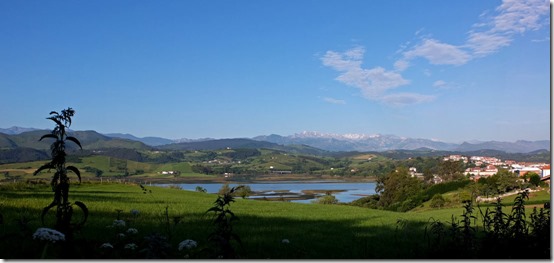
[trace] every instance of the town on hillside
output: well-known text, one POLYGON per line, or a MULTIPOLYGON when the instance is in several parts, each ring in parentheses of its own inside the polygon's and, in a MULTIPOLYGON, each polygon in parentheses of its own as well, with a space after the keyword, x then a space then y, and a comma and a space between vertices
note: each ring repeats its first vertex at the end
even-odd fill
MULTIPOLYGON (((461 161, 466 164, 474 164, 474 166, 465 170, 465 174, 469 176, 471 180, 477 181, 479 178, 491 176, 497 173, 501 169, 505 169, 522 177, 528 173, 537 173, 543 182, 550 183, 550 164, 544 163, 522 162, 517 162, 513 160, 502 160, 496 157, 480 156, 469 156, 471 157, 460 155, 450 155, 442 157, 444 161, 461 161)), ((436 182, 442 180, 439 178, 435 178, 436 182)))

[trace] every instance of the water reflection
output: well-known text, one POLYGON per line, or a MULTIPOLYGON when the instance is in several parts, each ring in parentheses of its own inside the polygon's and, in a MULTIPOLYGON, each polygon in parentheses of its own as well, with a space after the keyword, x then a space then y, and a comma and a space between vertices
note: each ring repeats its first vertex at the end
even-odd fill
MULTIPOLYGON (((287 201, 301 203, 310 203, 315 199, 328 193, 330 193, 336 197, 339 202, 350 202, 365 196, 375 194, 375 182, 358 183, 336 182, 330 182, 314 181, 310 182, 298 181, 281 181, 283 182, 259 183, 245 183, 242 185, 248 185, 254 193, 249 199, 260 199, 282 201, 287 201)), ((158 186, 167 187, 171 185, 176 185, 184 190, 193 191, 199 186, 207 190, 208 193, 217 193, 224 184, 218 183, 190 184, 185 183, 183 184, 158 184, 158 186)), ((230 187, 238 186, 240 184, 229 184, 230 187)))

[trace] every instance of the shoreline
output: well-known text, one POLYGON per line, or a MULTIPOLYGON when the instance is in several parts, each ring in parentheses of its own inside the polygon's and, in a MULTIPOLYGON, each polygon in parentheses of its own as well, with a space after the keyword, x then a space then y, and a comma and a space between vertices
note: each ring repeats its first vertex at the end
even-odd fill
MULTIPOLYGON (((114 182, 125 183, 148 184, 214 184, 218 183, 222 184, 226 183, 233 184, 278 183, 286 182, 303 183, 359 183, 376 182, 376 177, 347 177, 323 175, 289 174, 285 175, 265 174, 267 175, 245 176, 237 175, 228 177, 220 176, 180 176, 176 177, 170 176, 139 176, 117 177, 83 177, 81 182, 114 182)), ((50 181, 50 178, 38 177, 40 178, 17 178, 5 180, 0 180, 0 183, 8 183, 21 181, 31 183, 46 183, 50 181)))
MULTIPOLYGON (((365 178, 366 177, 358 178, 348 177, 328 176, 298 175, 261 175, 257 176, 245 176, 223 177, 207 177, 202 176, 190 177, 153 178, 148 177, 146 178, 127 178, 133 180, 139 180, 146 183, 159 184, 181 184, 185 183, 190 184, 228 183, 232 184, 255 183, 265 183, 293 181, 296 183, 311 183, 315 182, 326 183, 353 183, 358 182, 362 183, 367 182, 376 182, 375 177, 365 178)), ((111 180, 120 180, 118 178, 111 180)))

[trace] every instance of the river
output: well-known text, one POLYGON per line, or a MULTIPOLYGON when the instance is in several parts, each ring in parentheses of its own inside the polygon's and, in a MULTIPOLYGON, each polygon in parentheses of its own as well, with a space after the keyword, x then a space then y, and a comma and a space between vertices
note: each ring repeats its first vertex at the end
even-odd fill
MULTIPOLYGON (((287 201, 301 203, 310 203, 315 199, 328 193, 334 195, 339 202, 350 202, 365 196, 375 194, 375 182, 344 182, 312 181, 308 182, 302 181, 279 181, 268 183, 242 183, 242 185, 248 185, 254 193, 247 198, 254 199, 260 198, 268 200, 287 201)), ((222 183, 207 183, 193 184, 182 183, 178 184, 155 184, 162 187, 177 186, 184 190, 195 191, 197 187, 202 187, 209 193, 217 193, 223 185, 222 183)), ((239 184, 234 183, 228 185, 231 187, 239 186, 239 184)))

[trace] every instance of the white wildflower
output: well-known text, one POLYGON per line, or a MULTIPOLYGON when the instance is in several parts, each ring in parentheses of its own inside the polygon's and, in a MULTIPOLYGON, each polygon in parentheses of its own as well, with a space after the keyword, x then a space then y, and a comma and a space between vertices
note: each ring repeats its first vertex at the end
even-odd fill
POLYGON ((127 244, 123 247, 126 249, 134 250, 138 248, 138 246, 134 243, 131 243, 127 244))
POLYGON ((109 248, 113 249, 113 245, 109 243, 104 243, 99 247, 102 248, 109 248))
POLYGON ((62 233, 56 230, 48 228, 38 228, 34 234, 33 235, 33 239, 36 239, 48 241, 54 243, 57 241, 65 241, 65 235, 62 233))
POLYGON ((138 232, 139 231, 135 228, 130 228, 125 232, 128 234, 137 234, 138 232))
POLYGON ((112 226, 115 227, 125 227, 126 224, 124 220, 114 220, 112 226))
POLYGON ((291 242, 287 239, 284 239, 280 242, 284 244, 288 244, 291 242))
POLYGON ((140 212, 140 211, 135 209, 131 209, 130 212, 132 215, 136 217, 140 212))
POLYGON ((179 243, 178 248, 179 252, 180 251, 186 248, 187 249, 191 249, 197 247, 197 242, 193 240, 189 239, 187 239, 179 243))
POLYGON ((125 238, 125 234, 121 233, 118 233, 117 237, 122 239, 125 238))

